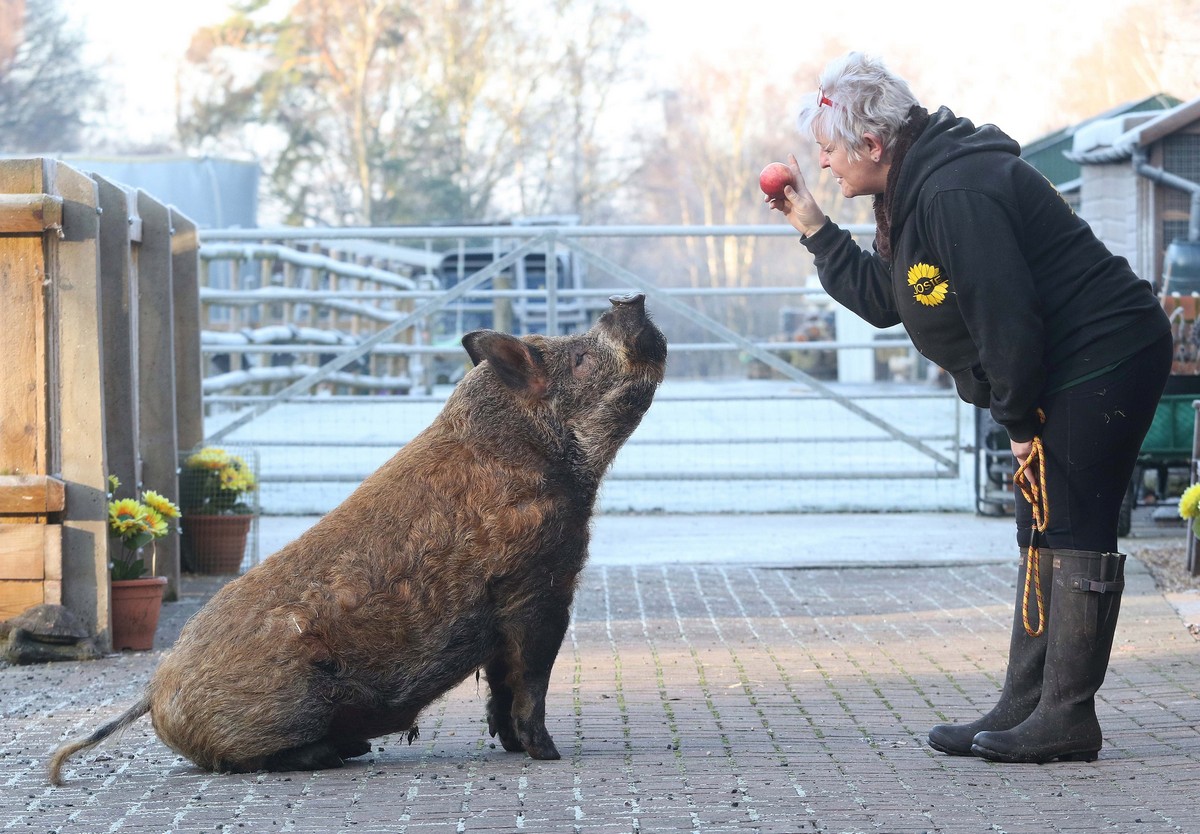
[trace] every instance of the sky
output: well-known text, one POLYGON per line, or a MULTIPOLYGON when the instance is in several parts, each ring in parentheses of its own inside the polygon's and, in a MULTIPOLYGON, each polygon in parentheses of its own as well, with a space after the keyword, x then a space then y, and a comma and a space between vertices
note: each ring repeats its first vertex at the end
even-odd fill
MULTIPOLYGON (((853 48, 878 54, 895 67, 898 60, 936 63, 925 88, 914 83, 916 93, 928 107, 944 104, 978 122, 995 122, 1022 142, 1064 125, 1054 123, 1055 102, 1044 97, 1046 78, 1099 35, 1104 25, 1134 0, 1099 3, 1091 0, 1012 0, 984 11, 966 12, 962 0, 859 0, 855 4, 810 4, 789 0, 740 0, 736 3, 701 4, 691 0, 629 0, 630 6, 647 22, 647 73, 668 83, 698 54, 712 60, 735 51, 749 51, 760 61, 764 77, 787 78, 797 65, 825 61, 853 48)), ((93 54, 123 91, 112 103, 131 136, 148 139, 170 134, 175 112, 175 68, 194 30, 227 17, 228 0, 190 0, 184 3, 165 3, 160 0, 93 0, 65 5, 68 14, 82 25, 93 44, 93 54)), ((809 88, 780 107, 792 112, 809 88)))

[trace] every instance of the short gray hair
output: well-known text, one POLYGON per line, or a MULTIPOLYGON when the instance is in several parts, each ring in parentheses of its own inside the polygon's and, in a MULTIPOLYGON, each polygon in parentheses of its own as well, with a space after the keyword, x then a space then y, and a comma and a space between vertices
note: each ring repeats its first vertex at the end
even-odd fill
POLYGON ((891 150, 912 106, 919 104, 906 81, 893 73, 877 58, 858 52, 851 52, 843 57, 830 61, 819 76, 819 89, 813 102, 804 106, 799 115, 800 132, 809 132, 816 141, 828 141, 846 150, 848 156, 853 160, 861 159, 864 133, 872 133, 880 138, 886 150, 891 150))

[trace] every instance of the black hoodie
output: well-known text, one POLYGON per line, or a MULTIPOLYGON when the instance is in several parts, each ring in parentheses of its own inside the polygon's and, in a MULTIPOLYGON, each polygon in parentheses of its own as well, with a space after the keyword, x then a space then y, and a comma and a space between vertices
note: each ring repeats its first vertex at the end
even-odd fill
POLYGON ((848 232, 829 222, 803 243, 813 255, 822 285, 837 301, 879 328, 902 322, 918 351, 953 375, 961 399, 989 410, 1014 441, 1029 441, 1039 432, 1036 411, 1043 393, 1071 383, 1129 357, 1169 331, 1169 324, 1149 284, 1136 276, 1125 258, 1113 255, 1038 171, 1019 157, 1020 146, 992 124, 977 127, 943 107, 933 114, 901 159, 894 160, 884 207, 890 223, 890 261, 861 249, 848 232))

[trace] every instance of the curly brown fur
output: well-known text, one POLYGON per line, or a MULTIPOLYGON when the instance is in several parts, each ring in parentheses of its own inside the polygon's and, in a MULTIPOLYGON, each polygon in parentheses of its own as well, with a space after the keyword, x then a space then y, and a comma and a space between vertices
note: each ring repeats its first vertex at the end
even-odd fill
MULTIPOLYGON (((155 673, 143 703, 114 723, 124 725, 149 709, 155 730, 168 747, 213 771, 289 770, 341 766, 343 759, 369 751, 368 739, 392 733, 414 734, 421 709, 481 667, 488 673, 488 725, 508 749, 547 759, 560 755, 545 727, 545 698, 550 672, 567 626, 576 580, 586 558, 589 522, 601 478, 646 411, 663 376, 667 345, 637 296, 613 300, 613 305, 587 333, 564 337, 513 337, 487 330, 469 333, 462 342, 477 366, 461 381, 436 420, 308 532, 217 593, 186 627, 155 673)), ((55 753, 52 779, 68 756, 105 738, 105 729, 55 753)))

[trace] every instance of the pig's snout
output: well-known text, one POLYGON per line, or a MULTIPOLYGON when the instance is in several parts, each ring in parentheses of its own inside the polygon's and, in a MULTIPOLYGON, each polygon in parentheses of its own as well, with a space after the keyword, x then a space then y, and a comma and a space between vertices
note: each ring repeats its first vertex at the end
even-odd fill
POLYGON ((633 306, 644 307, 645 295, 640 292, 632 292, 622 295, 613 295, 608 298, 614 308, 618 308, 633 306))
POLYGON ((646 295, 638 290, 623 294, 609 296, 612 307, 601 316, 599 326, 632 349, 632 355, 640 362, 661 364, 665 362, 667 351, 665 338, 650 320, 645 308, 646 295))

